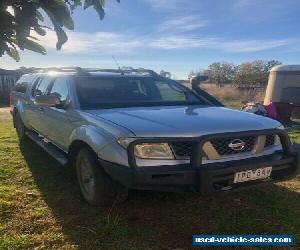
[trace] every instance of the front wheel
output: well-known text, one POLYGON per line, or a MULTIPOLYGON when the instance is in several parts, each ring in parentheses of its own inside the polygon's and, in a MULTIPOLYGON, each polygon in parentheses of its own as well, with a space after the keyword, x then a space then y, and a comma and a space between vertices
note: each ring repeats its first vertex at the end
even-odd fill
POLYGON ((81 191, 83 197, 89 204, 97 206, 106 206, 111 205, 115 203, 120 203, 126 200, 128 195, 128 190, 124 187, 110 178, 100 165, 98 162, 97 156, 95 154, 90 148, 87 147, 80 150, 77 156, 76 163, 76 171, 79 184, 81 191))

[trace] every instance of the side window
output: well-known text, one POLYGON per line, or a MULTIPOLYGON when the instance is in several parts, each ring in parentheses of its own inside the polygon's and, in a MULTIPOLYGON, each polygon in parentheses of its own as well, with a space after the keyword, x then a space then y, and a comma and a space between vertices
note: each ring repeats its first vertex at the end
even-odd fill
POLYGON ((34 82, 32 86, 31 92, 31 96, 34 97, 35 97, 35 95, 36 89, 39 84, 41 80, 40 76, 39 78, 37 78, 34 82))
POLYGON ((67 83, 65 78, 57 78, 54 82, 51 89, 49 94, 58 97, 61 101, 62 102, 66 102, 68 98, 69 93, 67 83))
POLYGON ((27 82, 19 82, 14 86, 13 91, 14 91, 16 92, 25 94, 26 92, 27 86, 27 82))
POLYGON ((28 84, 30 81, 30 77, 28 75, 25 75, 21 76, 19 80, 16 83, 12 90, 12 91, 24 94, 26 93, 28 84))
POLYGON ((37 84, 35 88, 33 96, 36 96, 46 94, 46 92, 50 83, 52 82, 53 78, 49 77, 45 77, 45 78, 40 80, 37 84))

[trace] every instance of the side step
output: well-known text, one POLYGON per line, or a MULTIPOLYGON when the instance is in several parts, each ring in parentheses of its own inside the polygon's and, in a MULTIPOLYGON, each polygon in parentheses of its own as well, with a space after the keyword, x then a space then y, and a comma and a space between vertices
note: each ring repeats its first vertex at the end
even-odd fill
POLYGON ((26 134, 30 139, 36 143, 42 148, 55 159, 62 165, 65 166, 67 163, 68 162, 67 155, 59 149, 52 144, 51 143, 47 143, 40 137, 35 133, 33 132, 27 131, 26 134))

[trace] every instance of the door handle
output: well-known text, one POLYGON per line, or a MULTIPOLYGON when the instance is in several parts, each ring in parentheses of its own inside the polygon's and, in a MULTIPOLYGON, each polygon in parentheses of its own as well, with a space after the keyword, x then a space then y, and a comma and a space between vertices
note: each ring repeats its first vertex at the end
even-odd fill
POLYGON ((42 107, 37 108, 39 109, 39 111, 43 112, 44 110, 44 108, 42 107))

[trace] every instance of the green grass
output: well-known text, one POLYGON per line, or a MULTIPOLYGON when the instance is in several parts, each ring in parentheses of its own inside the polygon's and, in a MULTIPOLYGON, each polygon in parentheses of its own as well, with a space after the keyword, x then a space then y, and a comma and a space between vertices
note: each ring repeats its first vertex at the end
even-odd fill
MULTIPOLYGON (((69 170, 60 166, 37 146, 29 142, 19 146, 8 110, 0 109, 0 243, 0 249, 130 249, 191 249, 191 238, 192 234, 293 234, 300 243, 300 177, 290 181, 275 185, 232 193, 218 195, 211 197, 200 197, 195 193, 178 194, 172 193, 131 191, 127 202, 112 208, 94 208, 82 201, 76 182, 69 170)), ((293 135, 295 140, 300 141, 300 135, 293 135)))

